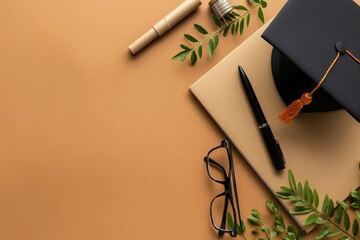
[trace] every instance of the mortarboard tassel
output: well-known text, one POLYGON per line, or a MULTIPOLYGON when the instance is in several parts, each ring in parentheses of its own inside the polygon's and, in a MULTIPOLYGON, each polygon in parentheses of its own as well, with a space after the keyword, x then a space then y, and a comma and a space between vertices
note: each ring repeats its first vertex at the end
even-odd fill
POLYGON ((303 93, 300 99, 295 100, 285 109, 279 114, 279 119, 283 121, 285 123, 291 123, 294 118, 299 114, 304 105, 307 105, 311 103, 313 94, 321 85, 324 81, 330 71, 338 59, 340 55, 340 52, 338 51, 336 56, 331 64, 322 78, 312 91, 309 93, 303 93))
POLYGON ((309 93, 303 93, 300 99, 295 100, 285 109, 280 113, 279 118, 281 120, 286 123, 291 123, 291 122, 300 112, 304 105, 307 105, 311 103, 312 99, 312 95, 309 93))
POLYGON ((309 93, 304 93, 302 94, 300 99, 295 100, 285 109, 279 114, 279 119, 286 123, 291 123, 294 118, 299 114, 304 105, 307 105, 311 103, 313 94, 322 84, 325 80, 330 71, 333 67, 337 61, 340 55, 346 53, 358 63, 360 64, 360 59, 354 56, 349 50, 345 49, 345 46, 340 42, 336 43, 337 54, 333 61, 327 70, 322 78, 312 91, 309 93))

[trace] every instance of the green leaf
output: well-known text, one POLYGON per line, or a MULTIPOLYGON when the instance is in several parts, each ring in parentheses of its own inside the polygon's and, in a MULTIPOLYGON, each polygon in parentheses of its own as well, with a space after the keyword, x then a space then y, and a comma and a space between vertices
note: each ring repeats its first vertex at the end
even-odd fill
POLYGON ((278 209, 271 200, 267 200, 266 205, 270 211, 274 213, 278 213, 278 209))
POLYGON ((235 24, 233 24, 235 23, 231 24, 231 34, 234 35, 235 28, 235 24))
POLYGON ((294 215, 298 215, 308 213, 312 211, 312 208, 299 208, 295 209, 291 211, 289 212, 294 215))
POLYGON ((308 205, 302 201, 297 201, 294 205, 298 207, 304 207, 308 205))
POLYGON ((292 233, 296 233, 296 231, 294 227, 290 225, 287 227, 287 232, 292 233))
POLYGON ((181 63, 182 62, 186 59, 186 57, 190 52, 189 50, 185 50, 180 52, 171 58, 174 60, 175 60, 179 59, 181 63))
POLYGON ((223 35, 224 37, 227 36, 228 32, 230 28, 230 25, 227 25, 224 29, 223 35))
POLYGON ((312 224, 318 219, 318 215, 314 213, 315 214, 312 214, 308 217, 306 219, 303 224, 305 226, 311 225, 312 224))
POLYGON ((234 19, 230 16, 234 16, 232 15, 234 14, 230 13, 224 17, 226 21, 226 26, 227 25, 229 25, 227 22, 230 22, 234 19))
POLYGON ((279 225, 276 225, 275 230, 276 228, 276 231, 284 233, 282 232, 285 232, 285 228, 284 230, 283 226, 279 225))
POLYGON ((190 60, 192 65, 196 65, 195 64, 197 61, 197 55, 195 51, 193 50, 191 54, 191 56, 190 60))
POLYGON ((246 230, 246 225, 244 221, 242 220, 240 220, 240 226, 238 223, 236 226, 236 230, 238 234, 241 234, 245 232, 246 230))
POLYGON ((261 4, 262 8, 266 8, 267 6, 267 2, 263 0, 261 0, 261 4))
POLYGON ((259 7, 258 10, 258 16, 262 23, 264 23, 264 15, 261 7, 259 7))
POLYGON ((274 231, 270 233, 270 237, 271 239, 276 237, 277 235, 277 233, 278 232, 274 231))
POLYGON ((330 199, 328 205, 328 214, 329 218, 332 218, 334 216, 335 212, 334 204, 332 199, 330 199))
POLYGON ((209 39, 208 44, 208 53, 210 58, 212 58, 215 50, 214 43, 212 39, 209 39))
POLYGON ((347 209, 347 205, 342 201, 340 200, 335 201, 344 209, 347 209))
POLYGON ((354 221, 352 227, 352 232, 354 236, 357 236, 359 231, 359 224, 357 219, 354 219, 354 221))
POLYGON ((338 238, 338 240, 349 240, 350 238, 346 236, 345 236, 338 238))
POLYGON ((217 48, 219 40, 219 39, 218 35, 215 35, 213 42, 214 40, 214 47, 217 48))
POLYGON ((285 226, 283 218, 281 214, 276 214, 274 217, 275 224, 278 225, 285 226))
POLYGON ((350 206, 351 208, 355 209, 359 209, 360 207, 360 201, 358 200, 356 201, 351 203, 350 206))
POLYGON ((248 11, 248 9, 244 6, 240 5, 236 5, 232 7, 235 8, 233 9, 248 11))
POLYGON ((236 17, 240 17, 240 14, 237 13, 233 11, 233 12, 230 13, 230 15, 231 15, 233 19, 236 19, 236 17))
POLYGON ((296 237, 294 233, 288 233, 289 237, 289 240, 296 240, 296 237))
POLYGON ((359 211, 355 211, 357 218, 360 219, 360 212, 359 211))
POLYGON ((360 193, 357 191, 354 190, 350 192, 350 196, 355 199, 358 200, 360 200, 360 193))
POLYGON ((201 60, 202 57, 202 46, 201 44, 198 48, 198 55, 201 60))
POLYGON ((187 46, 183 44, 180 44, 180 47, 185 50, 190 50, 190 47, 187 46))
POLYGON ((344 210, 343 208, 339 208, 337 211, 335 218, 336 223, 339 225, 341 223, 344 210))
POLYGON ((256 224, 261 224, 261 221, 255 217, 253 216, 248 216, 248 220, 253 223, 256 224))
POLYGON ((259 227, 260 228, 256 228, 251 231, 251 232, 255 234, 263 230, 259 227))
POLYGON ((259 220, 261 219, 261 215, 260 214, 256 209, 252 209, 251 211, 252 215, 253 216, 259 220))
POLYGON ((344 222, 344 226, 347 232, 350 228, 351 222, 350 223, 350 218, 348 213, 345 209, 343 215, 344 222))
POLYGON ((289 188, 285 186, 281 186, 280 189, 284 192, 289 193, 293 193, 292 189, 289 188))
POLYGON ((221 27, 221 21, 213 14, 212 13, 212 17, 215 24, 219 27, 221 27))
POLYGON ((297 201, 301 199, 297 196, 293 195, 292 195, 288 197, 290 198, 289 199, 293 201, 297 201))
POLYGON ((249 26, 250 22, 250 16, 252 15, 248 14, 247 13, 246 22, 247 28, 249 26))
POLYGON ((328 211, 329 198, 328 195, 325 195, 323 202, 322 209, 322 214, 326 215, 328 211))
POLYGON ((341 230, 335 230, 330 232, 326 235, 327 239, 329 237, 335 236, 342 232, 341 230))
POLYGON ((261 228, 263 232, 264 231, 267 235, 270 235, 270 231, 269 227, 268 227, 265 225, 264 224, 261 228))
POLYGON ((289 196, 291 196, 291 193, 285 192, 276 192, 275 195, 283 199, 289 199, 289 196))
POLYGON ((310 189, 308 181, 306 179, 304 187, 304 197, 307 202, 308 202, 311 206, 313 202, 313 198, 311 189, 310 189))
POLYGON ((198 24, 194 24, 194 26, 199 33, 200 31, 200 33, 205 35, 208 34, 208 31, 200 25, 198 24))
POLYGON ((235 25, 234 34, 233 32, 234 35, 237 34, 239 27, 239 21, 237 21, 235 25))
POLYGON ((302 182, 298 182, 298 190, 297 190, 299 195, 302 196, 304 195, 303 187, 301 183, 302 182))
POLYGON ((295 193, 297 189, 296 188, 296 182, 293 174, 291 170, 289 170, 288 173, 288 178, 291 189, 292 189, 295 193))
POLYGON ((246 225, 244 221, 242 220, 240 220, 241 233, 244 233, 246 230, 246 225))
POLYGON ((319 205, 319 196, 315 188, 313 191, 313 202, 316 209, 319 205))
POLYGON ((228 212, 227 215, 227 223, 229 228, 232 229, 234 227, 234 223, 232 215, 228 212))
POLYGON ((329 221, 326 219, 318 218, 315 222, 316 224, 321 225, 326 223, 329 221))
POLYGON ((245 21, 243 17, 240 22, 240 35, 242 35, 244 28, 244 21, 245 21))
POLYGON ((184 37, 188 40, 192 42, 198 42, 198 40, 194 37, 188 34, 184 34, 184 37))
POLYGON ((290 226, 288 226, 287 229, 287 233, 289 234, 289 238, 291 238, 295 240, 303 240, 303 238, 301 232, 296 230, 294 227, 290 226))
POLYGON ((328 225, 324 227, 316 237, 316 239, 321 239, 327 235, 330 231, 331 225, 328 225))

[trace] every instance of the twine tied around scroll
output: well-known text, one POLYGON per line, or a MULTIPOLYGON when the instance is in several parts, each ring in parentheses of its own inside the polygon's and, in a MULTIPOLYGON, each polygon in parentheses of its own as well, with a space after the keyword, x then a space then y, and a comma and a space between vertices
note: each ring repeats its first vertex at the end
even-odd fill
POLYGON ((312 101, 312 96, 316 90, 318 90, 321 86, 325 80, 329 73, 336 63, 339 58, 340 55, 344 53, 348 54, 348 55, 358 63, 360 64, 360 59, 354 56, 349 50, 345 49, 342 43, 340 43, 340 47, 338 47, 339 42, 338 44, 337 42, 336 49, 337 49, 337 53, 334 59, 319 82, 310 92, 303 93, 300 98, 295 100, 285 109, 279 114, 279 119, 285 123, 291 123, 294 118, 299 114, 304 105, 309 105, 312 101))

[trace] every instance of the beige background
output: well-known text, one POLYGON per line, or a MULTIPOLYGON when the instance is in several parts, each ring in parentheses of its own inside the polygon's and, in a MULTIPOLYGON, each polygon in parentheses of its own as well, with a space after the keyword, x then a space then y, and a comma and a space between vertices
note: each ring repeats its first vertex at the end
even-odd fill
MULTIPOLYGON (((63 239, 128 239, 217 239, 216 233, 211 227, 208 210, 210 200, 218 191, 207 177, 203 157, 209 149, 219 144, 224 135, 188 90, 189 86, 261 26, 256 14, 252 15, 251 26, 245 30, 243 36, 220 38, 220 43, 213 59, 209 61, 206 56, 195 67, 170 59, 179 49, 179 44, 184 42, 183 33, 196 34, 192 23, 199 23, 209 29, 214 28, 206 2, 192 15, 134 57, 127 50, 128 45, 179 4, 181 0, 162 1, 66 0, 29 1, 23 0, 0 0, 0 229, 0 239, 52 240, 63 239)), ((273 198, 271 194, 243 159, 236 152, 235 160, 242 216, 248 216, 252 208, 259 209, 266 217, 265 200, 273 198)), ((285 4, 283 0, 269 0, 264 14, 267 21, 285 4)), ((253 239, 248 230, 248 238, 253 239)))

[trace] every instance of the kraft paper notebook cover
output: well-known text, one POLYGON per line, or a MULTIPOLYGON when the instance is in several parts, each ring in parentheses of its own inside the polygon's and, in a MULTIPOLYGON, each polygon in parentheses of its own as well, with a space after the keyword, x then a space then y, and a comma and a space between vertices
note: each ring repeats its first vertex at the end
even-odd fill
MULTIPOLYGON (((190 90, 249 163, 257 174, 273 192, 279 191, 281 186, 288 186, 287 172, 291 168, 297 180, 303 182, 309 179, 310 186, 318 191, 321 200, 327 193, 334 200, 343 200, 347 198, 351 190, 356 189, 359 185, 360 175, 358 169, 360 158, 360 125, 344 110, 316 113, 302 113, 289 125, 282 123, 278 118, 278 114, 286 107, 279 95, 273 81, 271 69, 271 55, 272 47, 260 37, 267 25, 267 23, 191 86, 190 90), (240 81, 238 70, 238 65, 242 66, 249 78, 263 110, 275 136, 279 141, 286 160, 286 169, 277 173, 270 160, 251 108, 240 81)), ((298 215, 295 219, 301 226, 306 216, 298 215)), ((279 200, 288 209, 293 207, 287 201, 279 200)), ((302 228, 308 232, 312 227, 302 228)))

